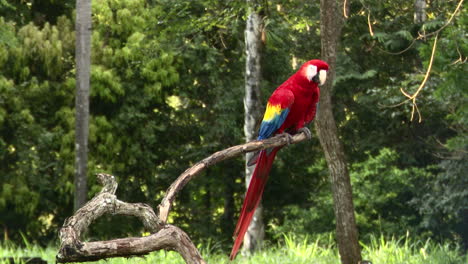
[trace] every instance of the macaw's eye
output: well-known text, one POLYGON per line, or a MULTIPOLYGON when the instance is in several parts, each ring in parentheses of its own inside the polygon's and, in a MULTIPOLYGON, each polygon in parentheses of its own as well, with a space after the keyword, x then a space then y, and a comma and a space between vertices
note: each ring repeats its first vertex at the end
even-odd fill
POLYGON ((317 74, 317 67, 314 65, 308 65, 306 71, 306 76, 309 81, 312 81, 313 79, 317 74))

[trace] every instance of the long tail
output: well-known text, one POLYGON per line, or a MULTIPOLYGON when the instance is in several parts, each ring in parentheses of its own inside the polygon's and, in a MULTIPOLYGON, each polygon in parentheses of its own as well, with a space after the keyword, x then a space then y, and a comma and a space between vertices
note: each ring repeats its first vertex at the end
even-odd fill
POLYGON ((277 152, 281 148, 272 148, 274 149, 261 151, 257 160, 255 169, 246 194, 240 216, 233 236, 236 237, 230 256, 230 260, 234 259, 243 241, 246 232, 254 214, 255 210, 259 204, 265 187, 272 164, 277 152))

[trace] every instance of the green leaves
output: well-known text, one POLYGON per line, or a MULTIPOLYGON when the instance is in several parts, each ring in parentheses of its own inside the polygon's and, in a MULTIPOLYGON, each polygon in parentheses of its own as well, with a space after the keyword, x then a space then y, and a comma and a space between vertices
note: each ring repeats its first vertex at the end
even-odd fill
POLYGON ((356 208, 358 226, 366 233, 371 233, 363 230, 381 230, 386 233, 403 235, 408 230, 414 228, 411 223, 417 216, 412 213, 413 209, 409 207, 412 196, 417 195, 418 191, 417 187, 414 183, 417 179, 424 178, 427 173, 424 169, 412 168, 402 169, 397 166, 399 157, 396 151, 386 148, 382 148, 378 154, 371 155, 367 152, 368 158, 366 161, 359 163, 354 163, 351 172, 353 191, 355 197, 354 201, 356 208))
POLYGON ((359 80, 365 80, 374 78, 377 74, 377 71, 372 69, 361 74, 361 73, 351 71, 351 70, 347 73, 337 76, 335 80, 336 83, 342 82, 346 82, 352 79, 359 80))
POLYGON ((121 85, 121 80, 112 69, 106 69, 102 66, 97 65, 91 67, 91 79, 92 87, 90 95, 92 97, 96 97, 104 101, 107 101, 115 103, 118 97, 123 96, 125 92, 121 85))
POLYGON ((439 29, 439 28, 445 24, 445 21, 436 19, 437 20, 430 20, 424 23, 422 27, 423 30, 431 31, 439 29))

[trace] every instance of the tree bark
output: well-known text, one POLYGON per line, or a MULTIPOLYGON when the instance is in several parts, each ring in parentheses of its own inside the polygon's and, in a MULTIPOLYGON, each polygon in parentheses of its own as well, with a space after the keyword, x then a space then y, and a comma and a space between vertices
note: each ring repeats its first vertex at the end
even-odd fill
POLYGON ((352 197, 352 189, 343 146, 339 138, 337 128, 333 114, 332 105, 332 100, 333 82, 335 78, 337 47, 343 24, 343 18, 338 10, 335 0, 321 0, 320 18, 321 20, 321 33, 322 59, 328 63, 330 67, 328 74, 327 83, 321 88, 320 107, 316 120, 316 127, 319 139, 325 154, 329 170, 334 202, 334 210, 336 218, 336 231, 341 261, 344 264, 357 264, 361 259, 361 254, 358 239, 358 233, 354 213, 354 209, 352 197))
POLYGON ((75 170, 75 176, 74 183, 75 187, 74 208, 76 212, 87 200, 87 173, 89 120, 89 97, 90 75, 90 51, 91 29, 91 0, 77 0, 76 3, 76 88, 76 97, 75 106, 76 110, 75 145, 76 149, 75 170))
POLYGON ((426 20, 426 1, 424 0, 415 0, 414 7, 414 23, 419 24, 421 24, 425 22, 426 20))
MULTIPOLYGON (((244 108, 245 112, 244 131, 247 143, 256 139, 256 132, 259 126, 259 122, 261 118, 260 88, 261 76, 261 53, 262 45, 261 36, 263 27, 262 20, 256 9, 256 5, 254 0, 247 0, 249 14, 246 23, 245 35, 246 57, 245 86, 244 108)), ((264 225, 262 215, 262 204, 260 203, 255 212, 252 220, 244 237, 243 252, 253 252, 261 246, 264 236, 264 225)), ((247 161, 252 157, 253 153, 246 153, 245 178, 246 188, 248 188, 255 166, 248 166, 247 161)))

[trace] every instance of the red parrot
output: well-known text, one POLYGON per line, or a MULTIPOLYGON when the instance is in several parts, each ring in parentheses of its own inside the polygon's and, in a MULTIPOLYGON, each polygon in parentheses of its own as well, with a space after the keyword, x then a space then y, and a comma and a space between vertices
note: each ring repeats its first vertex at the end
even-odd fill
MULTIPOLYGON (((259 132, 258 140, 266 139, 277 134, 286 133, 293 134, 297 132, 304 131, 310 138, 310 131, 304 126, 314 119, 316 112, 320 91, 318 85, 322 85, 325 82, 328 69, 328 64, 320 60, 310 60, 301 66, 301 68, 275 90, 269 99, 261 126, 259 132)), ((261 150, 248 164, 256 164, 244 201, 240 216, 234 233, 235 241, 230 256, 230 260, 234 259, 243 240, 254 213, 261 199, 268 175, 277 152, 282 147, 276 147, 271 149, 261 150)))

